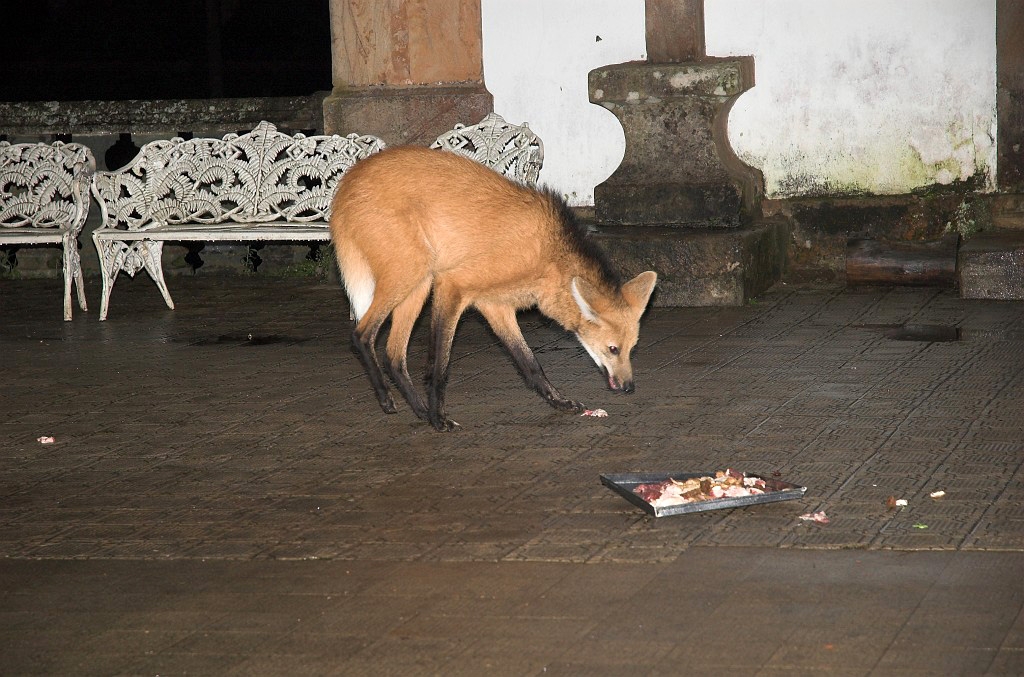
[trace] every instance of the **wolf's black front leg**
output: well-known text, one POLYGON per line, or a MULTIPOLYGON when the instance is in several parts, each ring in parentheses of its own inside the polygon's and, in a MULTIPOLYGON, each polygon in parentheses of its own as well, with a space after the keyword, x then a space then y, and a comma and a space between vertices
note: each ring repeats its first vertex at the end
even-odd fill
POLYGON ((524 338, 515 316, 515 311, 511 307, 489 304, 482 304, 477 306, 499 339, 509 352, 527 383, 556 409, 573 413, 582 412, 586 407, 582 403, 563 397, 547 378, 540 364, 524 338))

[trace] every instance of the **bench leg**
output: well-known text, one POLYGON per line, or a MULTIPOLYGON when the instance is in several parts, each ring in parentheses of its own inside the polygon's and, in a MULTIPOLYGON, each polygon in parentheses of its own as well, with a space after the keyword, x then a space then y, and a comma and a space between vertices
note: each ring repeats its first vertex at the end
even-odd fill
POLYGON ((94 242, 99 255, 102 280, 101 302, 99 318, 102 321, 106 319, 109 303, 109 299, 114 282, 120 270, 120 264, 118 260, 118 252, 125 244, 121 242, 97 239, 94 234, 94 242))
POLYGON ((157 285, 168 307, 174 310, 174 305, 164 280, 161 263, 163 242, 142 240, 129 243, 123 241, 97 238, 94 233, 94 240, 100 259, 103 286, 99 320, 106 320, 109 307, 109 298, 118 274, 123 271, 134 277, 139 270, 144 268, 157 285))
POLYGON ((169 309, 174 309, 174 305, 165 282, 162 270, 162 253, 163 241, 143 241, 139 243, 145 248, 145 254, 143 254, 143 258, 146 270, 157 285, 169 309))
POLYGON ((69 254, 65 245, 62 264, 63 270, 64 291, 63 306, 63 317, 64 321, 72 321, 72 302, 71 298, 72 294, 72 272, 69 254))
POLYGON ((77 239, 66 235, 63 242, 63 259, 62 263, 64 282, 64 320, 69 322, 72 318, 72 285, 75 284, 79 305, 83 311, 87 310, 87 306, 84 291, 84 285, 80 257, 77 246, 77 239))
MULTIPOLYGON (((84 287, 84 279, 80 263, 80 260, 76 268, 75 283, 77 291, 77 295, 80 307, 84 311, 88 311, 84 287)), ((75 256, 78 257, 77 251, 75 256)))

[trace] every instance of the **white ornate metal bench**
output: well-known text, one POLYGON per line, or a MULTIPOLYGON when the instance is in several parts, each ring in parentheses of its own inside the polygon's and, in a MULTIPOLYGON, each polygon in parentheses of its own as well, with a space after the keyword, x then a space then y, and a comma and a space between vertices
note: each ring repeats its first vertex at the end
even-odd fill
POLYGON ((78 301, 82 310, 87 310, 78 245, 78 237, 87 218, 90 205, 89 184, 96 167, 94 156, 88 148, 80 144, 56 142, 52 144, 36 143, 12 144, 0 141, 0 245, 59 244, 63 246, 64 320, 72 320, 72 283, 76 286, 78 301))
MULTIPOLYGON (((381 139, 371 136, 288 136, 265 121, 245 135, 229 134, 221 139, 161 140, 146 144, 131 163, 118 171, 96 172, 91 190, 101 209, 102 223, 93 233, 102 273, 101 321, 107 318, 110 294, 120 271, 133 276, 144 268, 158 286, 169 309, 175 307, 164 280, 161 262, 164 241, 270 241, 329 242, 329 209, 338 181, 349 167, 386 147, 381 139)), ((431 145, 468 156, 524 184, 535 185, 544 158, 540 139, 525 125, 510 125, 493 112, 475 126, 458 125, 431 145)))
POLYGON ((330 203, 340 177, 356 162, 384 149, 384 143, 374 136, 312 136, 284 134, 266 120, 244 135, 229 134, 220 139, 207 138, 159 140, 146 144, 131 163, 118 171, 96 173, 91 190, 101 209, 102 225, 92 233, 100 259, 103 287, 99 320, 106 319, 111 291, 120 271, 133 276, 144 268, 158 286, 169 309, 174 306, 163 277, 161 261, 163 242, 210 241, 250 242, 265 241, 321 242, 330 240, 328 224, 330 203))
POLYGON ((542 141, 526 124, 516 125, 507 122, 498 114, 490 113, 480 122, 474 125, 456 124, 454 129, 439 136, 431 147, 456 152, 486 165, 508 177, 530 186, 536 186, 544 158, 542 141))

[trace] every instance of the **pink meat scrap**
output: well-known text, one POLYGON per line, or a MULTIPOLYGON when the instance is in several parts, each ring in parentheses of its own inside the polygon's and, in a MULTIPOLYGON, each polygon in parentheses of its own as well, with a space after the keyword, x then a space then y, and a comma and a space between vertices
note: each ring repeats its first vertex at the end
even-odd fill
POLYGON ((715 499, 752 496, 762 494, 768 491, 764 481, 757 477, 747 477, 744 473, 731 469, 716 472, 715 477, 706 476, 680 481, 669 478, 660 482, 637 485, 632 491, 655 507, 661 507, 715 499))

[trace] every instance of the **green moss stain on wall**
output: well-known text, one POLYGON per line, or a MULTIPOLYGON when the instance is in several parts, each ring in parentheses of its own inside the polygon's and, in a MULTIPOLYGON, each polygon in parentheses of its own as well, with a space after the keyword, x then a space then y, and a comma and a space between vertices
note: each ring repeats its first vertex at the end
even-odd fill
MULTIPOLYGON (((954 121, 945 132, 923 142, 904 139, 896 139, 867 148, 826 152, 816 157, 797 150, 779 155, 771 166, 764 166, 767 196, 773 198, 814 197, 847 197, 869 195, 895 195, 911 193, 933 185, 969 184, 976 190, 984 192, 994 190, 994 160, 992 139, 987 133, 977 134, 954 121)), ((747 158, 749 163, 759 166, 761 158, 747 158)))

